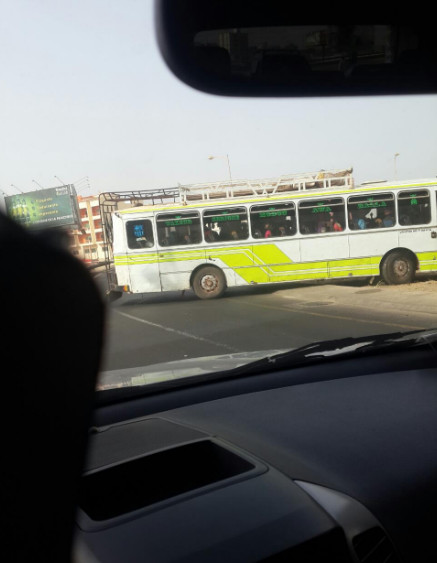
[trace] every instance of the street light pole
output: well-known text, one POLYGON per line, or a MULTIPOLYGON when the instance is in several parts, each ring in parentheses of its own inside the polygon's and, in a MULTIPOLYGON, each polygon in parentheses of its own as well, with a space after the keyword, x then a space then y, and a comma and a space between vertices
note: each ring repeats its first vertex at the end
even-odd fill
POLYGON ((58 180, 61 184, 63 186, 67 185, 64 183, 66 182, 63 182, 60 178, 55 175, 54 174, 54 178, 58 180))
POLYGON ((232 178, 230 164, 229 157, 227 153, 226 155, 228 166, 230 181, 232 184, 232 178))
POLYGON ((37 185, 38 185, 40 189, 44 189, 37 181, 33 179, 32 182, 33 182, 37 185))
POLYGON ((394 156, 394 178, 396 181, 397 177, 396 160, 396 159, 399 155, 401 153, 395 153, 394 156))
POLYGON ((230 181, 232 184, 232 176, 231 171, 230 162, 228 154, 220 156, 209 156, 208 159, 211 160, 218 158, 226 158, 228 166, 228 169, 230 181))

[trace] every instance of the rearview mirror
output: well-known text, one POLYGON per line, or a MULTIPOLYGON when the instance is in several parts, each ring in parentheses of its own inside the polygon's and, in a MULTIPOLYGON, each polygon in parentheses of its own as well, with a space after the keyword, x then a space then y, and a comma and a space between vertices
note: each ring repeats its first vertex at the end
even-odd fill
POLYGON ((307 8, 307 16, 303 18, 301 9, 297 13, 295 3, 270 1, 208 0, 157 0, 155 5, 156 23, 159 46, 165 61, 174 74, 185 83, 199 90, 213 94, 232 96, 330 96, 416 94, 428 94, 437 92, 437 47, 429 24, 422 22, 416 26, 413 9, 408 24, 394 23, 382 14, 381 8, 376 13, 378 24, 338 24, 341 15, 331 9, 307 8))

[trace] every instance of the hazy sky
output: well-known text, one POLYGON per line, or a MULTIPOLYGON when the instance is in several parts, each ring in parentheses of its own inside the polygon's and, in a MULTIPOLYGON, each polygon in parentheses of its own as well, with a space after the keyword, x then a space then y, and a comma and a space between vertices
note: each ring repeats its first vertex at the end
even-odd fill
POLYGON ((0 0, 0 190, 10 194, 17 193, 11 184, 26 192, 38 188, 34 181, 45 187, 58 185, 55 175, 68 184, 89 176, 91 189, 83 179, 76 187, 85 196, 107 190, 146 189, 189 183, 226 179, 228 175, 226 159, 207 160, 208 155, 229 155, 233 178, 258 178, 352 166, 357 181, 394 178, 394 153, 400 153, 397 159, 398 179, 433 177, 437 176, 437 96, 342 99, 240 99, 212 96, 197 92, 179 82, 166 67, 159 53, 153 27, 153 4, 151 0, 0 0))

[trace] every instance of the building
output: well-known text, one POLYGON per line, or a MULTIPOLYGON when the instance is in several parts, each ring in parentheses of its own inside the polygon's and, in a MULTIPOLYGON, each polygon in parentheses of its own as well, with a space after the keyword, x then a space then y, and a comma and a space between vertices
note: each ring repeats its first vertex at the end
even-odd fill
POLYGON ((97 263, 105 261, 105 247, 102 220, 100 213, 99 200, 97 196, 77 196, 80 214, 81 228, 78 230, 71 230, 71 251, 77 257, 87 263, 97 263))

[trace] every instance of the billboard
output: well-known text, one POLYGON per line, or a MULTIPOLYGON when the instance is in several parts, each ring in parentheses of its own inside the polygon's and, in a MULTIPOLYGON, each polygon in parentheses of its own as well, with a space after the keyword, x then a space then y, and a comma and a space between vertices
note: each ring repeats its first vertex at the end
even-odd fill
POLYGON ((44 189, 5 197, 5 201, 6 211, 9 217, 21 224, 33 228, 68 227, 75 228, 80 226, 79 213, 76 191, 73 184, 57 187, 44 189))

